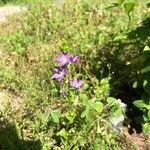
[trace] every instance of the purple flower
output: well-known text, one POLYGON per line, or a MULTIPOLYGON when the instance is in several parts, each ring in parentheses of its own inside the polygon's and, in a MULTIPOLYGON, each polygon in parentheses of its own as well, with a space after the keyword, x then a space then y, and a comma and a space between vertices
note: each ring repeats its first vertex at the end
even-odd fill
POLYGON ((70 58, 71 62, 76 62, 77 61, 79 57, 77 55, 75 56, 74 56, 70 58))
POLYGON ((74 76, 73 80, 70 81, 70 86, 77 89, 81 87, 83 83, 83 80, 79 80, 75 77, 74 76))
POLYGON ((54 71, 57 73, 62 71, 64 69, 60 67, 54 67, 54 71))
POLYGON ((71 63, 71 59, 70 61, 71 56, 69 52, 66 53, 62 52, 61 52, 59 56, 55 58, 55 61, 59 63, 60 63, 60 67, 61 67, 67 64, 71 63))
POLYGON ((58 81, 61 81, 64 77, 64 75, 69 71, 67 69, 63 68, 56 68, 58 67, 54 68, 54 69, 56 73, 52 75, 51 79, 52 78, 53 79, 58 79, 58 81))
POLYGON ((65 53, 64 52, 60 52, 60 55, 59 56, 55 58, 55 61, 59 63, 60 64, 60 68, 61 67, 67 64, 73 63, 77 61, 79 57, 77 55, 75 56, 71 56, 71 54, 69 52, 65 53))

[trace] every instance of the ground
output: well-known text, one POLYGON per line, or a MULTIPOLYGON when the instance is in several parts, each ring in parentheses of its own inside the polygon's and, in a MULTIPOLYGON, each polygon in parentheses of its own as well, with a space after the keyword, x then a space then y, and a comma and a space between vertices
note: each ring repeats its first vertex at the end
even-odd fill
MULTIPOLYGON (((149 150, 150 148, 150 141, 147 140, 148 135, 146 135, 142 133, 136 133, 136 131, 132 130, 135 131, 131 134, 129 134, 128 129, 130 128, 126 127, 125 126, 122 132, 122 136, 124 140, 125 138, 130 144, 134 144, 136 146, 136 150, 149 150)), ((5 108, 6 110, 5 106, 7 106, 9 104, 11 107, 12 108, 16 110, 16 111, 20 109, 20 108, 23 103, 23 102, 20 96, 19 96, 14 93, 7 90, 0 91, 0 112, 4 112, 5 108)), ((14 14, 15 13, 19 13, 21 11, 27 11, 27 9, 26 7, 14 6, 4 7, 0 8, 0 23, 2 26, 6 23, 8 22, 7 17, 14 14)), ((0 50, 0 55, 2 55, 1 52, 0 50)))

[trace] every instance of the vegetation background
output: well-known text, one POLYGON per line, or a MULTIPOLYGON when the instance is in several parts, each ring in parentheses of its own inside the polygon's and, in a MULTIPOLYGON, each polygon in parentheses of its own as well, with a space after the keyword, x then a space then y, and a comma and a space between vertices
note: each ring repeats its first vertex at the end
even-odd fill
POLYGON ((0 25, 0 109, 0 132, 2 136, 0 138, 0 149, 4 150, 27 149, 32 149, 36 150, 41 149, 45 150, 54 149, 61 149, 65 150, 74 149, 92 149, 96 150, 103 149, 145 149, 149 147, 150 115, 150 42, 150 21, 149 17, 150 13, 150 3, 146 0, 111 0, 107 1, 101 0, 0 0, 0 6, 18 5, 28 7, 27 12, 8 17, 8 22, 0 25), (55 64, 54 59, 60 51, 69 52, 73 55, 79 55, 81 63, 71 70, 72 74, 71 76, 75 74, 74 69, 78 76, 83 78, 85 84, 79 92, 74 92, 66 86, 66 89, 70 94, 68 99, 72 102, 65 100, 59 94, 60 84, 51 78, 55 64), (132 140, 123 133, 118 133, 105 124, 110 124, 110 118, 111 114, 122 113, 117 104, 111 107, 109 101, 111 97, 113 101, 119 99, 127 105, 126 112, 126 118, 124 122, 125 127, 131 133, 136 130, 142 134, 142 140, 145 140, 142 146, 132 140), (84 102, 89 103, 92 101, 90 115, 94 116, 92 121, 87 112, 87 107, 84 102), (73 103, 78 96, 78 104, 73 103), (82 117, 84 112, 85 116, 82 117))

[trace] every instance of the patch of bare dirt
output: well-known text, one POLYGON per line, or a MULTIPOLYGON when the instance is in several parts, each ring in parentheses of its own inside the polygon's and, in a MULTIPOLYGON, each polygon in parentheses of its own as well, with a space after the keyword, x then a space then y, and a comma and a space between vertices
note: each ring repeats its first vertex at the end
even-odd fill
MULTIPOLYGON (((126 141, 123 142, 129 143, 127 144, 135 146, 133 148, 136 150, 150 150, 150 135, 148 134, 140 133, 136 133, 136 131, 135 131, 131 134, 129 134, 129 130, 126 126, 125 128, 124 126, 122 134, 122 138, 126 141)), ((128 145, 125 146, 126 148, 122 150, 129 150, 128 145)))
POLYGON ((1 113, 5 112, 5 111, 7 108, 12 109, 16 111, 18 111, 22 105, 23 103, 22 99, 20 98, 22 97, 20 97, 15 94, 11 93, 7 91, 0 91, 0 112, 3 112, 1 113))
POLYGON ((3 112, 5 108, 5 102, 6 102, 8 98, 7 95, 2 92, 0 92, 0 112, 3 112))
POLYGON ((26 7, 14 6, 3 6, 5 7, 0 7, 0 23, 3 24, 1 23, 6 23, 8 21, 7 18, 7 17, 17 13, 23 12, 27 11, 27 8, 26 7))

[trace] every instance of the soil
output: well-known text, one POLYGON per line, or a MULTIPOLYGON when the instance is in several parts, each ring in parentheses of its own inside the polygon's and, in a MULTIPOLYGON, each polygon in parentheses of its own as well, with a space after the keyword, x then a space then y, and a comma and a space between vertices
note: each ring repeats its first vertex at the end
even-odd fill
POLYGON ((0 91, 0 112, 3 113, 5 112, 5 108, 6 110, 8 106, 12 109, 16 111, 18 111, 21 107, 23 103, 22 99, 20 98, 22 97, 20 97, 15 94, 8 91, 0 91))
POLYGON ((122 133, 122 138, 126 144, 125 148, 122 150, 128 150, 132 148, 129 148, 129 144, 130 146, 133 145, 133 149, 136 150, 150 150, 150 135, 142 133, 138 133, 134 130, 135 131, 131 134, 129 133, 130 127, 124 127, 122 133))

